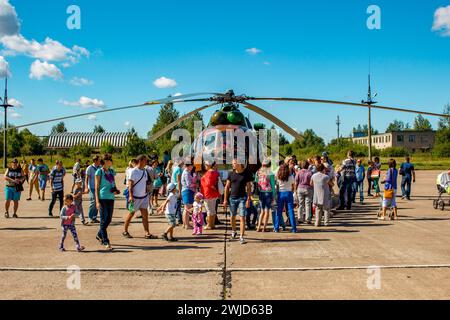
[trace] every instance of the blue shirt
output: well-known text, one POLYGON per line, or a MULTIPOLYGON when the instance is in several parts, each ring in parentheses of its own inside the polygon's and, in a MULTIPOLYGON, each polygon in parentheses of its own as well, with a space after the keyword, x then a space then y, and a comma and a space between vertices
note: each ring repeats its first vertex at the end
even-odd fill
POLYGON ((178 187, 177 177, 182 174, 182 169, 178 166, 173 170, 171 182, 175 184, 178 187))
POLYGON ((406 163, 402 163, 400 168, 403 174, 403 176, 407 177, 411 177, 412 176, 412 172, 414 169, 414 165, 408 162, 404 162, 406 163))
POLYGON ((50 179, 53 189, 54 192, 62 191, 63 189, 63 179, 65 174, 65 170, 61 169, 61 170, 56 169, 58 168, 53 168, 50 174, 50 179))
POLYGON ((365 174, 365 169, 363 165, 359 166, 357 164, 355 168, 356 180, 359 182, 364 180, 365 174))
POLYGON ((392 189, 396 190, 397 189, 397 185, 398 171, 397 169, 390 168, 387 172, 386 176, 385 189, 386 190, 392 189))
POLYGON ((96 172, 98 169, 99 168, 94 165, 90 165, 87 169, 86 173, 88 177, 88 189, 93 192, 95 189, 95 176, 96 172))

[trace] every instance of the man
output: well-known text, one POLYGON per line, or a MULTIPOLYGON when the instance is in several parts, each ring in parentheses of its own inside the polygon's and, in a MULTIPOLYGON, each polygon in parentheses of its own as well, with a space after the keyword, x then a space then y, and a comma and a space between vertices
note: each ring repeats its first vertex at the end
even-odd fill
POLYGON ((343 161, 341 175, 343 179, 341 188, 340 189, 340 205, 338 210, 345 210, 343 209, 351 210, 352 202, 352 194, 353 184, 356 180, 355 168, 356 164, 355 160, 353 159, 354 155, 354 152, 350 150, 347 154, 347 159, 343 161))
POLYGON ((40 199, 45 202, 45 191, 47 183, 49 173, 50 173, 48 166, 44 163, 42 158, 41 157, 38 161, 37 170, 39 174, 38 180, 39 184, 40 194, 40 199))
POLYGON ((123 236, 126 238, 132 238, 128 231, 129 225, 136 211, 140 211, 142 217, 142 221, 145 233, 145 239, 157 239, 157 237, 150 234, 149 231, 148 209, 149 201, 149 196, 147 186, 149 179, 150 179, 146 168, 147 162, 147 158, 145 155, 141 155, 136 158, 137 162, 137 166, 130 171, 130 175, 128 180, 128 184, 130 207, 134 211, 130 210, 125 219, 125 222, 123 236))
POLYGON ((64 181, 65 171, 61 160, 56 161, 56 166, 52 170, 49 177, 50 181, 50 185, 52 198, 49 207, 49 217, 53 217, 52 211, 58 197, 60 204, 59 210, 61 210, 64 204, 64 181))
POLYGON ((402 195, 402 199, 412 200, 410 199, 411 189, 411 182, 415 184, 415 172, 414 165, 410 163, 410 157, 405 157, 406 162, 402 163, 400 167, 400 174, 402 177, 401 185, 402 195))
POLYGON ((357 159, 355 170, 356 180, 353 187, 353 191, 352 202, 355 203, 356 198, 356 194, 359 189, 360 204, 363 204, 364 200, 364 194, 363 190, 365 175, 365 168, 363 164, 361 159, 357 159))
MULTIPOLYGON (((181 190, 181 175, 183 171, 184 167, 184 162, 181 158, 173 169, 171 180, 171 182, 175 184, 176 188, 179 190, 181 190)), ((176 217, 177 215, 178 224, 183 224, 182 213, 181 207, 182 205, 182 200, 181 191, 176 194, 178 198, 177 197, 176 217)))
POLYGON ((72 194, 75 186, 75 181, 79 178, 81 177, 81 159, 77 159, 77 162, 74 164, 73 169, 72 175, 73 177, 73 182, 71 190, 71 192, 72 194))
POLYGON ((231 224, 232 229, 231 238, 235 239, 237 234, 236 229, 236 217, 239 213, 240 221, 240 243, 245 244, 246 242, 244 238, 245 226, 247 210, 250 206, 252 191, 251 193, 253 177, 251 173, 245 169, 244 165, 239 163, 237 159, 234 159, 232 163, 233 170, 229 172, 225 189, 225 193, 223 206, 226 208, 228 204, 228 200, 230 202, 231 224))
POLYGON ((98 214, 98 210, 96 206, 95 191, 95 175, 96 171, 100 168, 100 158, 98 155, 93 157, 93 164, 88 167, 86 171, 85 184, 85 192, 89 194, 89 203, 88 216, 89 218, 88 223, 99 223, 97 218, 98 214))

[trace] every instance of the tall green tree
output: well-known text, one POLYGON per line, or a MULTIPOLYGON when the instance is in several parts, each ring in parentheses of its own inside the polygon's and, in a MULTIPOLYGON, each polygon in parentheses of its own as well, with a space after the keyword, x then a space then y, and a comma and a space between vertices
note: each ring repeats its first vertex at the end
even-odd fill
MULTIPOLYGON (((361 132, 363 135, 364 136, 368 136, 368 125, 366 124, 364 125, 358 124, 358 126, 353 128, 353 133, 357 132, 361 132)), ((372 126, 371 129, 371 133, 372 135, 376 135, 379 134, 379 131, 372 126)))
POLYGON ((433 131, 432 126, 429 120, 423 117, 423 116, 419 114, 415 119, 414 122, 414 127, 413 125, 414 130, 419 131, 433 131))
MULTIPOLYGON (((442 117, 439 119, 438 128, 439 129, 446 129, 444 128, 450 129, 450 118, 448 117, 442 117)), ((450 103, 449 103, 445 105, 442 113, 450 116, 450 103)))
MULTIPOLYGON (((179 119, 179 113, 174 107, 173 103, 167 103, 161 107, 156 121, 148 135, 150 137, 166 127, 166 126, 179 119)), ((178 126, 169 131, 152 143, 152 149, 155 149, 161 155, 165 150, 170 151, 175 146, 177 142, 171 140, 171 136, 174 130, 180 128, 178 126)))
POLYGON ((51 134, 62 133, 63 133, 68 131, 66 127, 64 122, 59 122, 59 123, 53 126, 51 130, 51 134))
POLYGON ((105 129, 100 125, 95 125, 93 131, 95 133, 105 133, 105 129))
POLYGON ((394 120, 393 122, 389 124, 386 130, 386 132, 389 132, 402 131, 410 129, 410 127, 409 123, 406 123, 406 125, 403 121, 399 120, 394 120))

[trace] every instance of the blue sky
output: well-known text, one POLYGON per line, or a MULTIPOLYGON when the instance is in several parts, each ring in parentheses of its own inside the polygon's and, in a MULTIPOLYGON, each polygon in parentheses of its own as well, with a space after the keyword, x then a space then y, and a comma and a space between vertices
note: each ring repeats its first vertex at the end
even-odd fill
MULTIPOLYGON (((180 1, 116 1, 70 0, 50 1, 0 0, 0 8, 14 7, 21 28, 11 36, 27 41, 32 49, 32 39, 37 40, 33 49, 17 52, 17 42, 0 42, 0 56, 10 65, 10 96, 22 103, 11 122, 17 125, 58 116, 63 116, 96 109, 91 105, 113 107, 135 104, 176 93, 207 92, 223 92, 229 89, 252 96, 277 96, 359 101, 365 97, 370 56, 374 91, 380 104, 438 112, 450 101, 450 34, 445 26, 450 27, 450 8, 441 11, 440 22, 443 27, 440 31, 432 31, 436 9, 450 5, 449 1, 367 1, 362 0, 342 1, 236 1, 180 1), (381 8, 381 30, 368 30, 366 8, 373 3, 381 8), (69 30, 66 25, 68 5, 77 4, 81 10, 81 30, 69 30), (176 80, 177 87, 157 88, 153 82, 160 77, 176 80), (83 78, 88 85, 77 86, 70 83, 75 78, 83 78), (43 45, 47 37, 60 44, 51 43, 49 48, 43 45), (252 55, 245 51, 255 47, 262 52, 252 55), (34 63, 34 72, 29 71, 34 63)), ((346 136, 355 125, 366 121, 366 110, 328 105, 268 102, 258 104, 298 130, 313 129, 328 141, 336 136, 335 119, 339 115, 342 121, 341 132, 346 136)), ((99 123, 108 131, 125 131, 126 124, 134 126, 141 135, 145 135, 156 119, 159 106, 130 111, 98 115, 96 121, 83 118, 66 121, 69 131, 89 131, 99 123)), ((411 122, 415 115, 376 110, 373 115, 373 126, 382 132, 394 118, 411 122)), ((44 136, 50 132, 51 124, 29 128, 36 133, 44 136)), ((178 105, 180 112, 185 113, 200 105, 178 105)), ((259 116, 249 113, 252 122, 264 122, 259 116)), ((212 110, 204 113, 207 118, 212 114, 212 110)), ((430 118, 434 126, 438 119, 430 118)))

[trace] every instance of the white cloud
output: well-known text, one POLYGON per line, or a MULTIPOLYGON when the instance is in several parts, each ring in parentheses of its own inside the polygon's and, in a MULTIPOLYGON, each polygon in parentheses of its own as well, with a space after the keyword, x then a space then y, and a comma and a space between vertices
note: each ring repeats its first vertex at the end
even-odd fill
POLYGON ((95 115, 90 115, 86 118, 91 121, 96 121, 97 120, 97 116, 95 115))
POLYGON ((446 7, 441 7, 436 10, 434 16, 434 20, 432 30, 435 31, 440 32, 444 36, 450 36, 450 5, 446 7))
POLYGON ((0 0, 0 37, 7 35, 13 35, 18 33, 20 29, 20 25, 15 8, 10 4, 8 0, 0 0))
POLYGON ((248 54, 252 55, 256 55, 262 52, 263 51, 257 48, 250 48, 245 50, 248 54))
POLYGON ((272 64, 268 61, 264 61, 263 64, 267 66, 270 66, 272 64))
POLYGON ((5 60, 3 56, 0 56, 0 78, 9 77, 11 77, 11 74, 9 68, 9 63, 5 60))
POLYGON ((93 84, 94 82, 91 80, 84 78, 75 77, 70 80, 70 84, 71 84, 75 86, 89 86, 93 84))
POLYGON ((11 118, 16 119, 18 119, 22 117, 20 114, 14 111, 9 114, 11 118))
POLYGON ((101 100, 95 98, 93 99, 88 97, 82 96, 78 101, 72 102, 63 99, 59 100, 59 103, 63 104, 63 105, 75 107, 78 106, 84 108, 100 108, 102 109, 106 107, 104 102, 101 100))
POLYGON ((61 79, 63 75, 61 71, 53 64, 49 64, 49 63, 45 61, 43 62, 39 60, 35 60, 32 64, 30 68, 30 73, 29 75, 30 79, 34 79, 41 80, 45 77, 49 77, 55 79, 61 79))
POLYGON ((12 105, 17 108, 22 108, 23 106, 23 104, 19 101, 13 98, 9 98, 8 101, 9 104, 12 105))
POLYGON ((165 77, 161 77, 157 79, 152 83, 158 88, 172 88, 177 86, 177 82, 173 79, 167 78, 165 77))

